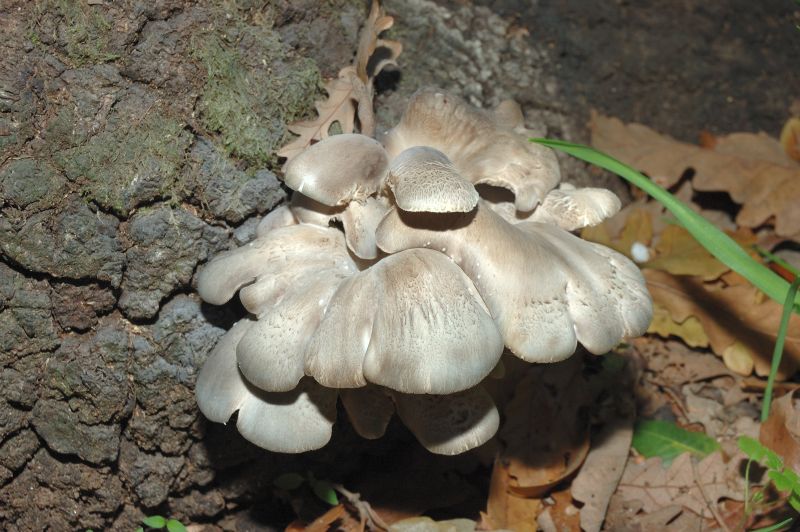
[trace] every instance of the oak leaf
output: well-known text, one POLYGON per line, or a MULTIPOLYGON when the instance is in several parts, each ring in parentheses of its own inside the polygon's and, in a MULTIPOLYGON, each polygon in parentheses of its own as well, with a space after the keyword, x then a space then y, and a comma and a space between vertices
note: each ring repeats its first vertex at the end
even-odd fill
POLYGON ((721 498, 743 501, 744 481, 739 471, 741 459, 732 458, 728 463, 724 462, 721 452, 714 452, 695 465, 689 452, 677 457, 666 471, 658 457, 648 459, 640 464, 629 462, 618 487, 618 492, 626 501, 641 501, 644 512, 651 513, 677 504, 708 519, 714 516, 708 505, 716 505, 721 498))
POLYGON ((377 0, 373 0, 370 13, 360 33, 358 47, 354 63, 341 69, 337 78, 327 81, 324 87, 329 96, 324 100, 316 102, 315 106, 318 116, 312 120, 299 121, 289 125, 288 129, 298 136, 279 149, 276 155, 286 158, 286 163, 314 143, 328 137, 332 126, 337 122, 342 133, 351 133, 355 131, 357 116, 361 133, 370 136, 374 134, 374 113, 373 109, 374 79, 387 65, 397 65, 396 61, 402 50, 402 44, 398 42, 379 38, 379 34, 392 26, 394 18, 387 16, 377 0), (384 54, 377 55, 376 50, 387 50, 384 54))
POLYGON ((666 188, 676 184, 689 169, 693 170, 692 186, 699 191, 723 191, 728 193, 734 201, 742 206, 735 220, 741 226, 755 228, 767 223, 774 225, 775 233, 782 237, 796 239, 800 238, 800 211, 797 207, 797 200, 800 196, 800 164, 784 153, 778 141, 764 134, 741 133, 717 138, 712 150, 677 141, 640 124, 625 124, 619 120, 594 113, 592 117, 592 146, 648 174, 655 181, 666 188))

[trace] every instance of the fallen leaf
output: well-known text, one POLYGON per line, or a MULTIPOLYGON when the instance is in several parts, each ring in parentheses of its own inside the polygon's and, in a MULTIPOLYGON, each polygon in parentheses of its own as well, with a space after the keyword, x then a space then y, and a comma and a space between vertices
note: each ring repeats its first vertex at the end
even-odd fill
POLYGON ((618 492, 625 501, 641 501, 644 512, 651 513, 676 504, 706 518, 714 517, 708 504, 717 504, 720 499, 725 498, 742 501, 744 492, 744 481, 739 471, 741 459, 737 456, 726 464, 720 452, 715 452, 693 466, 691 454, 685 453, 677 457, 668 469, 664 468, 660 458, 651 458, 640 464, 629 461, 619 485, 618 492))
POLYGON ((396 522, 389 526, 388 531, 391 532, 473 532, 476 528, 476 522, 469 519, 453 519, 441 521, 435 521, 429 517, 421 516, 396 522))
POLYGON ((344 532, 363 532, 364 528, 363 524, 351 514, 345 506, 341 504, 333 507, 324 514, 303 528, 306 532, 327 532, 330 530, 336 530, 344 532))
POLYGON ((550 493, 549 500, 553 502, 547 506, 544 511, 537 519, 538 525, 546 531, 549 527, 555 532, 581 532, 581 527, 580 510, 573 504, 572 497, 568 488, 550 493), (543 526, 542 518, 546 516, 547 525, 543 526))
POLYGON ((780 139, 781 146, 787 155, 796 161, 800 162, 800 118, 796 117, 791 117, 784 125, 781 132, 780 139))
POLYGON ((542 509, 541 499, 520 497, 512 494, 509 489, 510 477, 508 465, 503 463, 498 457, 495 461, 492 473, 487 504, 487 511, 483 513, 480 526, 483 530, 510 529, 516 532, 536 532, 536 519, 542 509))
POLYGON ((596 532, 601 529, 609 502, 623 473, 628 456, 633 433, 634 407, 627 412, 622 412, 619 418, 606 423, 596 437, 583 465, 571 485, 571 496, 584 504, 580 512, 580 526, 586 532, 596 532))
POLYGON ((774 224, 775 232, 782 237, 793 238, 800 236, 800 210, 795 206, 800 193, 800 164, 784 154, 776 155, 781 149, 778 141, 763 134, 739 134, 718 138, 712 150, 680 142, 640 124, 624 124, 620 120, 592 113, 592 146, 646 173, 660 185, 668 187, 678 182, 688 168, 694 171, 692 185, 697 191, 725 191, 742 207, 735 220, 741 226, 756 228, 765 223, 774 224))
POLYGON ((761 426, 759 437, 760 442, 781 456, 786 467, 792 471, 800 472, 800 399, 795 398, 796 393, 788 393, 773 401, 768 418, 761 426))
POLYGON ((686 229, 677 225, 670 225, 661 233, 655 248, 656 256, 651 260, 645 263, 643 267, 664 271, 676 275, 686 275, 699 276, 708 281, 715 280, 731 269, 718 260, 699 243, 691 235, 686 229))
MULTIPOLYGON (((645 270, 644 273, 650 293, 658 304, 668 310, 672 319, 680 324, 692 315, 699 319, 708 338, 710 346, 715 353, 722 355, 728 347, 738 341, 750 350, 756 374, 763 376, 769 373, 772 353, 783 309, 781 305, 769 299, 760 300, 758 290, 748 285, 727 286, 713 290, 697 277, 675 276, 656 270, 645 270)), ((793 374, 800 361, 800 316, 794 314, 791 318, 785 342, 783 362, 780 369, 783 380, 793 374)))
POLYGON ((506 421, 499 434, 500 440, 506 445, 501 459, 508 464, 510 479, 508 489, 519 496, 539 496, 576 471, 589 451, 589 417, 581 414, 591 403, 592 399, 588 384, 582 374, 583 363, 582 357, 576 356, 559 363, 531 366, 517 387, 514 397, 505 409, 506 421))
POLYGON ((393 17, 387 16, 377 0, 373 0, 369 15, 359 35, 359 43, 354 64, 340 70, 337 78, 327 82, 324 87, 328 95, 327 99, 314 103, 318 115, 314 120, 299 121, 289 125, 287 129, 299 136, 279 149, 276 155, 287 158, 285 164, 315 142, 328 137, 332 124, 338 123, 342 133, 352 133, 355 129, 355 120, 357 115, 360 123, 361 133, 370 136, 374 134, 374 114, 372 102, 374 93, 373 80, 387 65, 396 65, 397 58, 402 51, 402 44, 396 41, 380 39, 379 34, 393 26, 393 17), (388 50, 372 66, 370 62, 378 48, 388 50))
POLYGON ((680 321, 673 319, 668 309, 663 306, 654 300, 654 309, 653 318, 647 332, 658 335, 665 338, 672 336, 676 336, 680 338, 688 345, 692 347, 706 347, 710 344, 708 338, 699 319, 691 315, 680 321))

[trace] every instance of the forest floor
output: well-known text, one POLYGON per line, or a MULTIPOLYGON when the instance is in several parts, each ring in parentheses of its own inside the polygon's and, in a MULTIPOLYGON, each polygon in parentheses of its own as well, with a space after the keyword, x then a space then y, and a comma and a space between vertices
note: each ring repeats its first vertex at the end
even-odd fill
MULTIPOLYGON (((380 441, 361 440, 341 417, 328 448, 298 457, 266 452, 242 440, 234 427, 209 424, 196 409, 193 391, 195 374, 217 340, 244 311, 235 304, 217 310, 198 301, 193 280, 198 267, 216 253, 249 240, 260 217, 286 198, 274 152, 289 137, 285 125, 310 114, 322 82, 350 63, 367 7, 361 0, 239 1, 0 1, 0 358, 0 522, 5 530, 135 529, 147 515, 172 516, 196 530, 269 530, 300 522, 360 528, 368 507, 386 522, 424 514, 436 519, 467 518, 456 525, 532 529, 534 519, 546 530, 640 530, 732 530, 775 523, 792 513, 774 492, 752 513, 745 490, 739 436, 779 440, 785 460, 800 460, 796 365, 800 360, 800 329, 792 322, 776 403, 785 419, 764 429, 759 413, 777 320, 775 307, 689 243, 655 206, 615 178, 563 157, 563 172, 578 185, 608 186, 631 204, 617 220, 585 236, 629 254, 635 242, 648 249, 647 279, 660 310, 654 330, 602 359, 579 355, 560 367, 528 369, 508 363, 508 379, 495 390, 504 419, 528 419, 533 435, 505 429, 483 449, 452 458, 428 454, 398 421, 380 441), (644 420, 667 422, 710 439, 691 440, 694 452, 673 457, 643 455, 635 437, 644 420), (272 484, 279 474, 308 472, 342 487, 343 505, 330 505, 305 485, 289 492, 272 484), (513 446, 530 448, 523 460, 494 459, 513 446), (525 384, 549 380, 560 383, 543 395, 525 384), (553 455, 542 435, 562 437, 561 454, 553 455), (547 416, 530 408, 537 400, 550 404, 547 416), (559 424, 569 413, 583 424, 559 424)), ((439 86, 487 109, 510 97, 522 104, 527 125, 537 134, 589 143, 637 164, 747 245, 758 244, 798 266, 798 163, 776 139, 787 120, 800 114, 800 9, 792 0, 658 1, 550 1, 388 0, 383 4, 396 21, 389 35, 403 43, 399 72, 380 81, 375 104, 380 133, 396 122, 409 95, 422 86, 439 86)))

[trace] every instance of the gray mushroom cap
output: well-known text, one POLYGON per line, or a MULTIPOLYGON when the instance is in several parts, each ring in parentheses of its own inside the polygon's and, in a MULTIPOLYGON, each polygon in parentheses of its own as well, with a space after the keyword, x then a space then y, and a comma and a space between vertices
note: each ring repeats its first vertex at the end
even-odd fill
POLYGON ((480 201, 476 210, 469 214, 429 215, 395 210, 385 217, 377 232, 378 244, 387 254, 418 247, 432 247, 448 255, 472 280, 502 332, 505 344, 516 356, 531 362, 553 362, 569 357, 579 341, 592 353, 606 353, 624 338, 645 333, 652 316, 652 303, 639 269, 627 258, 603 246, 584 241, 564 230, 547 224, 528 222, 511 225, 480 201))
POLYGON ((353 200, 364 199, 381 189, 388 170, 388 156, 379 142, 367 136, 358 134, 342 134, 329 137, 313 145, 289 161, 286 166, 284 180, 289 187, 317 201, 329 206, 344 205, 353 200))
POLYGON ((390 157, 395 157, 407 148, 415 146, 427 146, 440 150, 451 160, 460 174, 475 185, 485 184, 507 188, 513 192, 517 209, 524 212, 531 211, 560 180, 560 170, 554 152, 548 148, 528 142, 527 138, 515 131, 519 118, 506 107, 494 114, 474 108, 453 95, 435 89, 423 89, 413 95, 399 124, 389 132, 383 140, 390 157), (509 117, 514 123, 507 125, 498 121, 509 117))
POLYGON ((473 185, 458 173, 450 160, 441 151, 425 146, 416 146, 404 150, 391 161, 388 184, 392 190, 398 207, 406 211, 447 213, 452 212, 468 212, 475 208, 479 196, 473 185))
POLYGON ((398 415, 425 448, 436 454, 451 455, 459 454, 483 444, 495 434, 499 425, 499 414, 493 400, 482 386, 477 386, 468 390, 448 395, 431 395, 417 394, 413 395, 393 393, 398 415))
POLYGON ((244 437, 253 443, 270 451, 292 453, 305 452, 323 447, 330 439, 336 412, 336 392, 322 387, 308 379, 303 380, 294 390, 283 393, 268 393, 258 389, 244 379, 237 367, 235 348, 241 338, 253 324, 253 320, 245 320, 236 324, 220 340, 198 375, 195 391, 198 405, 202 413, 212 421, 226 423, 234 412, 238 411, 237 428, 244 437))

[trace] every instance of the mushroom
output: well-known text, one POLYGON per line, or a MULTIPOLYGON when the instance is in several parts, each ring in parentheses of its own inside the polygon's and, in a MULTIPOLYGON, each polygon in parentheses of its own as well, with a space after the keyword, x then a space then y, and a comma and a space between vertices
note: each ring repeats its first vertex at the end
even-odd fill
POLYGON ((247 245, 215 259, 199 274, 198 289, 204 300, 218 304, 228 301, 241 286, 241 303, 258 319, 239 340, 236 351, 240 369, 247 380, 265 391, 276 392, 292 390, 304 375, 312 376, 320 384, 334 388, 363 387, 369 382, 407 393, 451 393, 473 387, 492 371, 503 351, 503 342, 493 320, 469 278, 443 254, 431 250, 413 249, 388 257, 360 272, 348 254, 341 231, 303 223, 274 230, 247 245))
POLYGON ((502 371, 500 359, 505 347, 522 360, 548 363, 570 357, 579 341, 591 352, 604 353, 626 337, 644 333, 653 310, 641 274, 632 262, 612 250, 582 240, 568 232, 600 221, 619 210, 619 200, 609 191, 560 185, 557 162, 551 150, 526 142, 522 111, 512 102, 504 102, 491 112, 473 109, 457 98, 432 89, 415 94, 399 125, 386 135, 385 147, 367 136, 352 134, 332 136, 308 148, 287 164, 285 182, 295 190, 291 202, 266 215, 258 226, 255 241, 214 258, 197 276, 200 296, 213 305, 227 302, 237 293, 248 315, 222 337, 198 376, 196 392, 200 408, 209 419, 225 423, 237 410, 239 432, 256 444, 273 451, 300 452, 321 447, 329 440, 338 396, 356 431, 366 438, 382 437, 394 412, 426 448, 440 454, 456 454, 485 443, 497 430, 500 415, 481 381, 502 371))
POLYGON ((363 199, 380 190, 388 168, 387 154, 379 142, 369 137, 358 134, 342 134, 329 137, 311 146, 290 161, 286 166, 284 180, 291 188, 317 201, 329 206, 345 205, 353 200, 363 199))
POLYGON ((489 207, 510 223, 519 223, 525 221, 531 221, 552 224, 568 231, 573 231, 598 224, 618 213, 622 205, 619 199, 611 190, 596 188, 577 188, 567 183, 561 183, 558 188, 550 191, 542 202, 534 211, 525 213, 516 210, 513 200, 505 190, 494 187, 489 188, 483 187, 481 194, 489 207))
POLYGON ((388 184, 392 191, 396 202, 401 209, 412 212, 469 212, 476 206, 479 196, 474 186, 457 172, 449 159, 440 151, 429 147, 417 146, 405 150, 392 160, 389 173, 388 184))
POLYGON ((432 215, 424 213, 410 213, 395 209, 386 216, 377 230, 378 246, 389 254, 412 248, 430 247, 448 255, 472 280, 498 325, 506 346, 517 356, 529 362, 554 362, 570 357, 579 341, 592 353, 606 353, 624 338, 645 333, 652 316, 652 304, 639 269, 625 257, 603 246, 585 241, 555 226, 534 221, 511 225, 480 200, 476 211, 466 214, 432 215))
POLYGON ((321 448, 329 441, 336 412, 336 392, 319 386, 310 379, 305 379, 293 390, 283 393, 268 393, 258 389, 244 379, 237 368, 236 359, 236 346, 255 322, 249 318, 237 323, 221 338, 198 374, 196 386, 196 398, 201 412, 211 421, 226 423, 233 413, 238 411, 237 427, 242 436, 259 446, 276 452, 297 453, 321 448))
POLYGON ((493 401, 489 395, 480 385, 462 392, 446 395, 421 395, 393 394, 399 417, 425 448, 436 454, 452 455, 459 454, 483 444, 495 434, 499 425, 499 414, 493 401))
POLYGON ((473 108, 457 97, 432 89, 423 89, 413 95, 399 124, 386 135, 384 143, 391 159, 406 149, 415 146, 428 146, 441 151, 450 159, 460 174, 473 184, 486 184, 507 188, 515 194, 516 208, 521 211, 531 211, 560 180, 560 172, 554 152, 542 146, 528 142, 527 138, 517 133, 514 128, 519 126, 519 115, 511 112, 507 103, 495 114, 473 108), (498 119, 510 119, 514 122, 509 127, 498 119))

